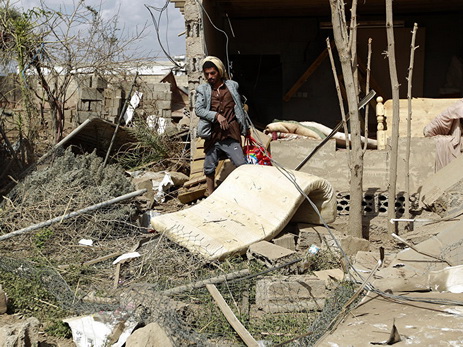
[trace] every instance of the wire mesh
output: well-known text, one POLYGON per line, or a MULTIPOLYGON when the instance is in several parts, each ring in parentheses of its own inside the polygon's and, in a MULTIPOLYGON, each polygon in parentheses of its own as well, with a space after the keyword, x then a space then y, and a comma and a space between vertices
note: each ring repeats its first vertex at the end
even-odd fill
MULTIPOLYGON (((117 312, 120 319, 132 317, 142 325, 155 322, 162 327, 175 346, 242 345, 242 340, 228 322, 204 284, 213 282, 237 318, 255 339, 266 346, 296 339, 310 331, 319 314, 330 302, 330 297, 340 299, 335 289, 340 284, 335 282, 326 283, 314 277, 311 271, 339 266, 339 258, 324 249, 316 255, 268 268, 271 264, 242 256, 231 257, 221 262, 208 262, 184 249, 161 234, 149 233, 133 221, 138 205, 134 202, 117 204, 3 241, 0 250, 0 282, 10 298, 10 308, 46 320, 110 311, 117 312), (140 256, 116 265, 112 263, 118 255, 136 250, 140 256), (93 247, 78 244, 81 239, 93 239, 93 247)), ((115 166, 101 167, 102 159, 93 154, 77 156, 66 150, 44 169, 32 173, 11 192, 2 203, 0 213, 1 235, 126 193, 133 190, 123 170, 115 166)), ((317 325, 317 332, 323 330, 317 325)))

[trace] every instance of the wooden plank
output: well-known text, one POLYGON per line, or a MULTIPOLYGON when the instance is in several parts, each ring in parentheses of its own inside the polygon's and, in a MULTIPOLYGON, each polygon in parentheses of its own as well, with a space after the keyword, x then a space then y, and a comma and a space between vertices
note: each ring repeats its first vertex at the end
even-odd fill
POLYGON ((206 184, 204 183, 202 184, 189 189, 182 189, 178 194, 178 199, 181 203, 185 204, 203 197, 206 191, 206 184))
POLYGON ((285 95, 283 98, 284 101, 288 102, 291 98, 307 80, 316 70, 321 64, 328 54, 328 50, 326 47, 322 52, 316 59, 302 75, 285 95))
POLYGON ((204 160, 201 160, 193 159, 190 164, 190 178, 192 174, 201 170, 203 170, 204 162, 204 160))
POLYGON ((260 345, 257 342, 236 317, 233 312, 227 304, 218 290, 214 284, 206 284, 206 287, 222 312, 227 320, 233 328, 238 334, 246 345, 247 346, 254 346, 256 347, 260 345))

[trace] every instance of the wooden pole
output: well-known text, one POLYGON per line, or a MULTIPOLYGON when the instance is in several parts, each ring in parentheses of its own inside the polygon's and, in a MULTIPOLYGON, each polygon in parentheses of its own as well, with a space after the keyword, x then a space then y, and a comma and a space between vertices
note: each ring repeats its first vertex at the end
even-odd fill
MULTIPOLYGON (((404 216, 407 220, 411 218, 410 213, 410 159, 411 133, 412 107, 412 81, 414 61, 414 54, 416 49, 415 45, 416 39, 416 35, 418 28, 417 23, 414 23, 410 48, 410 61, 407 80, 408 82, 407 92, 408 104, 407 131, 406 149, 405 160, 405 173, 406 177, 405 182, 405 192, 404 196, 405 200, 405 212, 404 216)), ((413 223, 407 223, 407 229, 410 230, 413 228, 413 223)))
MULTIPOLYGON (((398 153, 399 123, 400 114, 399 113, 399 87, 396 64, 395 53, 392 0, 386 0, 386 27, 388 47, 387 54, 389 65, 393 104, 392 135, 391 140, 388 187, 388 220, 392 219, 396 217, 395 209, 396 191, 397 175, 398 153)), ((388 232, 391 234, 395 232, 396 226, 395 224, 388 223, 388 232)))
POLYGON ((350 147, 349 135, 346 116, 344 107, 344 103, 341 91, 339 80, 338 78, 335 64, 331 47, 330 40, 327 38, 326 40, 327 48, 329 55, 331 65, 335 83, 341 114, 344 131, 346 139, 346 148, 349 154, 349 158, 348 162, 349 168, 351 164, 350 147))
POLYGON ((214 284, 207 284, 206 287, 229 323, 238 334, 246 345, 249 346, 258 347, 259 345, 257 342, 237 318, 233 312, 227 304, 220 293, 217 289, 214 284))
MULTIPOLYGON (((352 50, 349 44, 356 44, 355 40, 349 42, 349 34, 347 27, 343 0, 330 0, 330 4, 334 38, 342 69, 344 83, 346 90, 351 128, 351 144, 350 193, 349 232, 351 236, 362 238, 363 234, 362 228, 363 208, 362 204, 363 198, 363 153, 361 139, 361 130, 358 107, 358 83, 355 79, 352 64, 352 50)), ((352 16, 356 15, 352 12, 352 16)))
MULTIPOLYGON (((365 93, 368 94, 370 90, 370 86, 371 64, 372 42, 372 38, 369 38, 368 43, 367 68, 366 66, 366 80, 365 93)), ((365 119, 364 137, 368 140, 369 130, 368 124, 369 120, 369 105, 368 103, 365 107, 365 115, 364 119, 365 119)), ((368 145, 368 141, 366 141, 364 145, 363 152, 365 153, 367 149, 368 145)))

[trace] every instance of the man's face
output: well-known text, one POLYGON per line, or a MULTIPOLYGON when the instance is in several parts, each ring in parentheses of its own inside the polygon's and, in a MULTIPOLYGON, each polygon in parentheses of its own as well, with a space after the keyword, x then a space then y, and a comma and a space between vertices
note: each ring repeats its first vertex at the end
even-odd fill
POLYGON ((216 68, 212 67, 208 68, 205 68, 204 71, 205 78, 206 78, 208 82, 211 86, 215 86, 219 81, 219 74, 216 68))

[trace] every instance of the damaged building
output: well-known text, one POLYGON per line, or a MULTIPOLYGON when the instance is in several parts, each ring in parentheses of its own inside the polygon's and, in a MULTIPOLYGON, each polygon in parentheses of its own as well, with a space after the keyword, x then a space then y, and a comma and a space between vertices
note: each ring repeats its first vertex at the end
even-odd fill
MULTIPOLYGON (((326 56, 326 37, 332 37, 331 16, 329 1, 218 0, 208 1, 173 1, 184 15, 186 28, 186 52, 190 94, 203 79, 200 63, 205 55, 214 55, 222 58, 230 67, 233 77, 240 85, 241 93, 247 97, 252 119, 257 124, 265 125, 276 119, 304 121, 311 120, 333 127, 340 120, 339 109, 330 64, 326 56)), ((417 34, 413 86, 413 97, 436 98, 461 97, 461 67, 463 55, 462 16, 463 6, 461 2, 438 2, 428 1, 394 1, 394 23, 397 67, 400 85, 400 98, 406 98, 406 77, 409 62, 411 31, 415 22, 420 26, 417 34)), ((387 50, 384 1, 374 0, 359 3, 357 11, 358 31, 358 61, 360 80, 364 79, 367 57, 367 41, 372 37, 371 86, 385 100, 391 99, 391 90, 388 63, 383 54, 387 50)), ((345 6, 350 7, 351 0, 345 6)))
MULTIPOLYGON (((176 75, 173 67, 128 69, 122 84, 112 83, 95 74, 84 76, 66 110, 67 130, 74 129, 39 159, 34 168, 18 178, 0 206, 0 339, 27 339, 40 346, 46 333, 73 339, 75 346, 290 346, 430 345, 462 345, 463 270, 463 196, 462 153, 463 83, 463 1, 399 0, 393 1, 396 56, 400 87, 397 198, 393 207, 388 200, 393 110, 389 65, 384 56, 387 49, 384 1, 369 0, 358 3, 358 64, 361 112, 370 131, 363 133, 363 202, 358 235, 352 232, 350 178, 348 140, 342 130, 334 133, 342 117, 326 40, 334 47, 330 1, 220 0, 171 0, 184 13, 186 34, 185 76, 176 75), (195 89, 205 82, 201 64, 207 54, 222 58, 247 101, 256 147, 264 153, 268 162, 236 167, 222 159, 216 169, 217 189, 205 195, 204 142, 196 136, 195 89), (413 23, 419 23, 414 64, 411 137, 407 136, 407 76, 413 23), (368 72, 367 41, 372 38, 370 87, 377 94, 373 96, 365 87, 368 72), (436 141, 440 128, 449 127, 450 133, 436 141), (410 220, 405 214, 407 197, 411 196, 410 220), (409 145, 411 152, 409 166, 403 160, 409 145), (390 224, 396 226, 397 234, 388 232, 390 224), (392 220, 387 214, 393 208, 396 213, 392 220)), ((6 170, 2 178, 13 181, 6 170)), ((343 77, 336 62, 341 85, 343 77)), ((346 90, 340 91, 346 103, 346 90)))
MULTIPOLYGON (((270 0, 255 1, 237 0, 199 1, 195 0, 173 1, 184 16, 186 29, 186 61, 191 111, 193 106, 195 88, 204 81, 200 63, 206 55, 217 55, 227 64, 233 77, 240 85, 240 92, 246 97, 250 116, 255 126, 261 130, 276 120, 281 121, 315 122, 331 129, 342 119, 331 66, 326 47, 326 38, 333 40, 330 1, 289 1, 281 2, 270 0)), ((411 158, 411 191, 416 192, 422 181, 436 170, 434 141, 424 137, 422 130, 424 126, 462 96, 463 38, 462 32, 463 6, 462 2, 408 1, 393 1, 396 63, 400 87, 401 138, 406 134, 407 96, 407 75, 409 66, 411 33, 414 23, 418 23, 413 74, 413 104, 411 158)), ((368 118, 369 138, 377 139, 377 129, 385 128, 386 141, 391 137, 392 99, 388 61, 385 57, 387 45, 384 1, 358 2, 357 12, 358 30, 357 38, 359 83, 362 89, 360 96, 364 96, 367 70, 368 40, 372 38, 370 88, 375 90, 377 97, 370 101, 368 118), (382 115, 377 116, 377 109, 385 110, 382 115)), ((345 163, 346 155, 332 140, 300 170, 328 179, 340 194, 338 199, 348 205, 348 174, 345 163)), ((366 151, 365 158, 364 187, 367 198, 364 202, 370 211, 385 212, 387 208, 383 202, 386 198, 381 192, 387 190, 387 174, 389 163, 388 151, 366 151)), ((271 141, 273 158, 287 168, 295 168, 316 145, 313 141, 297 139, 290 141, 271 141)), ((404 169, 399 162, 398 191, 404 190, 404 169)), ((400 139, 400 152, 404 150, 405 139, 400 139)), ((342 73, 339 65, 337 69, 342 88, 342 73)), ((197 121, 192 117, 192 132, 197 121)), ((346 8, 350 8, 352 1, 347 1, 346 8)), ((342 90, 345 103, 347 94, 342 90)), ((346 205, 340 205, 342 211, 346 205)))

